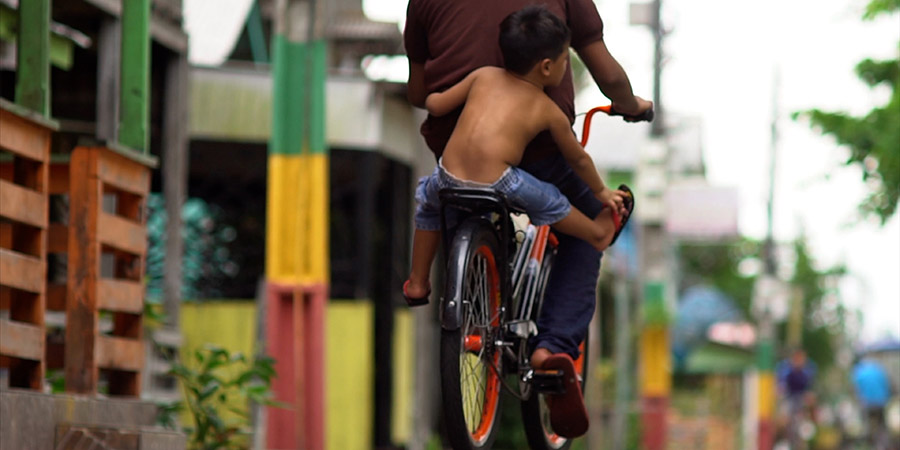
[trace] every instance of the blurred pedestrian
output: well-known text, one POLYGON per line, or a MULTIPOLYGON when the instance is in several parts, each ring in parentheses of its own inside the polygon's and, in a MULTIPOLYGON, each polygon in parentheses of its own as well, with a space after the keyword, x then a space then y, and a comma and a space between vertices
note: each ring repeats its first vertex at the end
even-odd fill
POLYGON ((789 358, 780 361, 776 367, 776 376, 779 394, 779 422, 783 435, 791 444, 792 448, 800 445, 798 440, 805 440, 801 433, 800 426, 806 421, 814 425, 816 421, 816 399, 812 389, 817 372, 817 368, 814 362, 810 361, 802 348, 795 348, 790 353, 789 358))
POLYGON ((852 380, 860 406, 864 413, 865 421, 865 426, 869 440, 875 445, 877 449, 889 448, 889 438, 885 421, 885 408, 891 396, 889 379, 886 371, 879 362, 871 358, 862 358, 855 365, 852 371, 852 380))

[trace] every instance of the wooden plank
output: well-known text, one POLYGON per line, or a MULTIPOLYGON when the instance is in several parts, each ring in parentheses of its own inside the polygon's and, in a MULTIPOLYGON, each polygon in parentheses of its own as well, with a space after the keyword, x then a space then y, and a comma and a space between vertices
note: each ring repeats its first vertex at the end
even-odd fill
POLYGON ((54 195, 67 194, 69 190, 70 177, 69 172, 69 163, 51 163, 49 166, 49 186, 48 193, 54 195))
POLYGON ((149 192, 150 186, 150 170, 146 167, 124 157, 110 150, 103 149, 99 160, 98 171, 98 175, 103 182, 116 188, 117 189, 142 196, 146 196, 149 192))
POLYGON ((120 103, 119 142, 143 153, 150 153, 149 142, 150 44, 149 33, 150 15, 150 0, 132 0, 122 4, 122 48, 120 72, 121 76, 120 93, 119 99, 120 103))
POLYGON ((98 215, 98 236, 100 243, 116 249, 137 255, 143 254, 146 250, 147 244, 147 233, 146 228, 142 225, 115 215, 100 212, 98 215))
POLYGON ((0 107, 0 130, 0 148, 31 160, 45 162, 49 160, 50 138, 50 130, 16 115, 0 107))
POLYGON ((54 311, 65 311, 66 307, 67 285, 62 284, 51 283, 47 285, 46 306, 47 310, 54 311))
POLYGON ((139 371, 143 368, 144 358, 144 347, 141 340, 106 336, 97 336, 96 347, 96 359, 98 368, 132 371, 139 371))
POLYGON ((44 331, 41 327, 24 323, 4 319, 0 319, 0 354, 13 357, 35 361, 42 361, 44 354, 44 331))
POLYGON ((100 250, 97 238, 97 216, 100 209, 100 184, 95 175, 97 151, 93 148, 77 147, 73 151, 70 163, 71 182, 69 223, 79 225, 69 227, 68 252, 68 266, 66 314, 65 383, 67 392, 89 394, 96 393, 99 373, 97 369, 95 355, 97 330, 99 325, 96 304, 96 284, 99 274, 100 250))
POLYGON ((4 248, 11 249, 13 246, 13 224, 9 222, 0 222, 0 248, 4 248))
POLYGON ((0 249, 0 284, 25 291, 40 294, 44 292, 45 267, 45 263, 38 258, 26 255, 7 249, 0 249))
POLYGON ((19 3, 19 19, 22 24, 29 24, 20 27, 17 42, 18 51, 15 96, 16 103, 40 114, 46 117, 50 117, 50 44, 51 0, 35 0, 19 3))
POLYGON ((0 180, 0 216, 28 225, 43 229, 47 227, 48 217, 48 209, 47 196, 35 191, 4 180, 0 180))
POLYGON ((111 279, 101 279, 98 283, 98 309, 119 312, 125 312, 135 314, 142 314, 143 310, 143 297, 144 293, 143 286, 140 282, 111 279))
POLYGON ((48 228, 47 253, 52 254, 54 253, 59 254, 67 253, 68 249, 68 232, 69 234, 68 226, 58 223, 51 223, 48 228))
POLYGON ((97 138, 103 141, 116 142, 118 138, 118 97, 120 80, 119 75, 121 48, 121 23, 118 17, 109 16, 102 19, 99 27, 97 43, 97 63, 98 73, 97 77, 96 102, 97 121, 96 130, 97 138))

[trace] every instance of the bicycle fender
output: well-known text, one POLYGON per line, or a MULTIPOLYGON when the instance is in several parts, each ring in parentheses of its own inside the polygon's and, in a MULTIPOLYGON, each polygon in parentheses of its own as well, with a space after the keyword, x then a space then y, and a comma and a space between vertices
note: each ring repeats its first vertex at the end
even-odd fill
POLYGON ((450 331, 459 329, 462 324, 462 311, 463 293, 460 288, 463 284, 463 278, 465 274, 465 264, 468 258, 467 249, 472 234, 464 232, 468 230, 459 230, 448 260, 445 284, 446 288, 444 297, 442 299, 440 313, 440 321, 443 329, 450 331))

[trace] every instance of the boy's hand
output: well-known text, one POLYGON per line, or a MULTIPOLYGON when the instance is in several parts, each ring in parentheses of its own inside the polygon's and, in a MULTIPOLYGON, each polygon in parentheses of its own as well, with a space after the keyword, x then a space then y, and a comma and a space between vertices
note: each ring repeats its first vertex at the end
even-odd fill
POLYGON ((627 217, 628 212, 624 204, 624 194, 622 191, 605 188, 603 190, 595 194, 596 198, 602 202, 605 205, 611 208, 615 211, 622 217, 627 217))

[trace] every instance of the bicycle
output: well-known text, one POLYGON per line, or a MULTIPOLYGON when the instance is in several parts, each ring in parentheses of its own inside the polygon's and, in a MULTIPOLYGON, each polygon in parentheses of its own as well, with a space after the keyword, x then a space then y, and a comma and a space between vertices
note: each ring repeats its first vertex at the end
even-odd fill
MULTIPOLYGON (((508 203, 502 194, 488 188, 454 188, 441 191, 441 227, 446 253, 446 283, 440 306, 441 338, 440 362, 443 409, 448 440, 455 450, 487 449, 491 447, 496 435, 502 389, 506 389, 521 402, 521 411, 529 445, 534 450, 568 449, 572 440, 557 435, 551 427, 544 395, 565 393, 561 371, 536 370, 531 367, 528 339, 537 334, 537 321, 559 241, 547 225, 535 226, 529 223, 521 230, 515 230, 510 213, 524 214, 508 203), (454 231, 447 228, 448 208, 463 212, 466 217, 454 231), (507 382, 507 375, 515 375, 516 383, 507 382)), ((581 144, 587 143, 592 115, 602 111, 609 115, 620 115, 607 105, 591 109, 585 116, 581 144)), ((587 376, 587 338, 580 346, 581 353, 575 364, 582 388, 587 376)), ((651 110, 643 116, 626 119, 651 121, 654 114, 651 110)))

